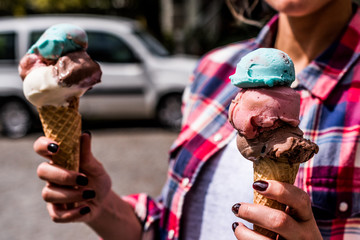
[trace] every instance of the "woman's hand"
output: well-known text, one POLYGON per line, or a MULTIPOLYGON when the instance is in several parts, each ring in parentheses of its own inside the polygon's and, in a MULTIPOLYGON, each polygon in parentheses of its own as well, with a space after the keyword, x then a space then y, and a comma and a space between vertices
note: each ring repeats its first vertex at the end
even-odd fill
MULTIPOLYGON (((310 239, 315 240, 322 239, 320 232, 317 226, 312 212, 310 199, 308 194, 293 185, 271 180, 265 181, 259 181, 254 183, 254 189, 267 197, 278 201, 288 206, 285 212, 264 206, 246 203, 239 203, 234 205, 232 211, 239 217, 259 226, 277 233, 284 239, 299 240, 305 240, 310 239)), ((254 231, 249 229, 241 223, 233 223, 233 229, 238 240, 249 239, 268 240, 269 238, 265 237, 254 231)))
POLYGON ((51 163, 51 158, 58 150, 58 145, 53 141, 44 137, 40 137, 34 144, 34 150, 42 156, 50 160, 50 162, 44 162, 40 164, 37 170, 37 175, 47 183, 43 189, 42 194, 43 199, 47 202, 47 207, 49 214, 53 221, 58 222, 69 222, 78 221, 89 222, 98 216, 101 210, 101 204, 110 193, 111 185, 111 181, 109 176, 103 167, 101 163, 96 160, 92 154, 91 149, 91 135, 85 132, 81 137, 80 168, 80 172, 71 171, 57 166, 51 163))
POLYGON ((68 222, 79 221, 84 222, 95 231, 104 239, 111 240, 119 239, 120 235, 123 239, 136 240, 141 239, 142 231, 141 225, 131 206, 115 193, 111 189, 111 181, 109 176, 100 162, 95 159, 91 151, 91 137, 89 133, 84 133, 81 137, 80 164, 80 172, 70 171, 57 166, 51 163, 51 158, 58 150, 58 145, 53 141, 44 137, 40 137, 34 144, 34 150, 42 156, 49 159, 50 163, 45 162, 40 164, 37 171, 39 177, 46 182, 46 186, 43 188, 42 195, 47 204, 47 208, 50 216, 56 222, 68 222))

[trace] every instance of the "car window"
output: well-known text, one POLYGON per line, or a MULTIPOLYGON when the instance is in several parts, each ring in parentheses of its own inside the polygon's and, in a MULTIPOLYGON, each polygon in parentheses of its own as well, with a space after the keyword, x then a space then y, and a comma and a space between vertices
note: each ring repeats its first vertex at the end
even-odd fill
POLYGON ((109 33, 91 31, 87 31, 88 36, 89 44, 87 51, 91 57, 95 60, 100 62, 117 63, 130 63, 139 62, 139 60, 134 53, 130 48, 123 40, 116 36, 109 33))
POLYGON ((28 49, 38 40, 44 31, 33 31, 35 32, 31 32, 30 35, 29 44, 28 49))
POLYGON ((15 40, 16 36, 15 33, 0 33, 0 60, 1 62, 8 61, 15 61, 15 40))
MULTIPOLYGON (((123 40, 116 36, 109 33, 94 31, 86 31, 88 36, 89 45, 87 51, 91 58, 95 60, 95 61, 111 63, 133 63, 140 62, 134 53, 130 48, 123 40)), ((36 42, 43 32, 44 31, 35 31, 30 34, 30 42, 29 47, 36 42)))
POLYGON ((139 38, 151 53, 158 56, 169 56, 170 54, 156 39, 146 32, 145 31, 137 30, 133 32, 135 33, 134 34, 139 37, 139 38))

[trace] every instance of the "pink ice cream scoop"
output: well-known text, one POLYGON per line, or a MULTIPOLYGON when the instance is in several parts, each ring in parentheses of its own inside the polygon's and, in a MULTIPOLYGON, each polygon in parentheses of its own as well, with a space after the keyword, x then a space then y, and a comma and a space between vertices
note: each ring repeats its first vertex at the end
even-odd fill
POLYGON ((34 54, 26 54, 20 61, 18 68, 19 74, 22 80, 24 80, 27 75, 35 68, 40 67, 46 66, 48 65, 44 62, 42 57, 38 55, 34 54))
POLYGON ((229 113, 229 120, 233 127, 238 130, 240 134, 245 136, 248 139, 256 138, 261 132, 274 129, 286 124, 296 127, 299 125, 300 96, 296 91, 288 87, 282 86, 267 88, 254 88, 242 89, 235 98, 230 106, 229 113))

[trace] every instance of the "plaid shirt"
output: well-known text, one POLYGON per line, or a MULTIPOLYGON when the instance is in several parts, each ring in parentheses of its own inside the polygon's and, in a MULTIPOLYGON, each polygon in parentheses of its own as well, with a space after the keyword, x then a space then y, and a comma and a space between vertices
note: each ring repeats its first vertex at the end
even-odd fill
MULTIPOLYGON (((320 148, 319 153, 300 168, 296 184, 310 194, 313 204, 313 211, 324 239, 360 239, 360 71, 360 10, 357 10, 342 37, 297 75, 299 82, 298 90, 301 96, 301 122, 300 127, 304 132, 304 137, 316 142, 320 148)), ((159 199, 155 201, 145 194, 141 194, 125 197, 143 222, 145 231, 156 230, 151 233, 154 239, 179 239, 181 214, 185 196, 193 185, 201 168, 212 156, 229 143, 236 133, 227 120, 227 113, 230 102, 240 90, 230 84, 228 76, 234 73, 236 65, 242 56, 259 47, 272 47, 277 29, 278 16, 275 16, 262 30, 256 39, 227 46, 213 51, 202 58, 191 78, 192 83, 184 95, 185 100, 183 109, 184 117, 183 128, 171 149, 167 182, 159 199)))

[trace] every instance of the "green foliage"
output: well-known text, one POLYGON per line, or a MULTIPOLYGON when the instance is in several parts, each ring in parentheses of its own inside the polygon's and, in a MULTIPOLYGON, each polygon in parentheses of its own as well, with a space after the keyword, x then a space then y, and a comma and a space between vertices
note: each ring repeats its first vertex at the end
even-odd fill
POLYGON ((34 9, 38 10, 40 12, 45 12, 62 11, 69 10, 67 9, 79 8, 83 5, 83 1, 81 0, 64 0, 60 1, 50 0, 32 0, 28 1, 28 3, 31 8, 34 9))
POLYGON ((0 15, 11 15, 18 16, 30 14, 35 13, 48 13, 85 12, 83 13, 92 12, 95 10, 107 11, 112 9, 117 6, 113 4, 118 1, 106 0, 0 0, 0 15))

